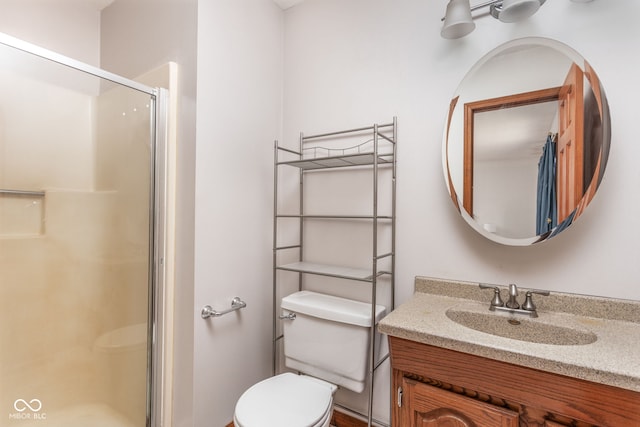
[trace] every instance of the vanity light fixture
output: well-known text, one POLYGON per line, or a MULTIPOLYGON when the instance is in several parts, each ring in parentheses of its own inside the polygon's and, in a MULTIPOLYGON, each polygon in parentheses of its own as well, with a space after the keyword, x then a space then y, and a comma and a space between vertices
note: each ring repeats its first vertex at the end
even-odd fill
POLYGON ((475 29, 475 25, 471 12, 481 9, 485 7, 489 7, 489 13, 495 18, 503 22, 508 23, 516 22, 532 16, 546 0, 494 0, 471 6, 469 0, 449 0, 447 7, 445 16, 442 20, 444 22, 441 34, 442 38, 452 39, 464 37, 475 29))

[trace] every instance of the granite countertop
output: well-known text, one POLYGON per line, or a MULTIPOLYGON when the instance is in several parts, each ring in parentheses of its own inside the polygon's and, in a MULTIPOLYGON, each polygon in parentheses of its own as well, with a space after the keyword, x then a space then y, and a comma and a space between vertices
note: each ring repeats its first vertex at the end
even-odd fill
MULTIPOLYGON (((415 293, 411 299, 394 310, 379 323, 380 332, 396 337, 554 373, 640 392, 640 302, 553 292, 548 296, 534 295, 539 317, 530 321, 565 327, 597 335, 595 342, 579 345, 540 344, 503 337, 475 330, 455 322, 445 315, 448 309, 468 312, 487 313, 491 315, 515 317, 511 314, 488 311, 489 303, 493 295, 491 290, 481 290, 477 283, 449 281, 418 277, 415 284, 415 293)), ((516 319, 529 320, 526 316, 515 315, 516 319)), ((520 304, 524 293, 521 288, 520 304)), ((508 293, 503 290, 503 298, 508 293)))

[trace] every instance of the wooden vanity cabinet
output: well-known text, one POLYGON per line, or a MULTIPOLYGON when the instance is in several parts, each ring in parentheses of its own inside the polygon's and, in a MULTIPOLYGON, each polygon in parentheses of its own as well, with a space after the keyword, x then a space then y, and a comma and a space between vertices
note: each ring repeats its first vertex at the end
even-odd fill
POLYGON ((399 427, 587 427, 640 427, 640 393, 520 366, 394 337, 389 337, 392 372, 392 427, 399 427))

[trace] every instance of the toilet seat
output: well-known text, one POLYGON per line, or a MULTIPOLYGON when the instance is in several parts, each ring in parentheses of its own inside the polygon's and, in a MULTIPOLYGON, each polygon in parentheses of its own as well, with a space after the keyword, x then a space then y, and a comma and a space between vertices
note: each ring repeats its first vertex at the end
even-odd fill
POLYGON ((234 417, 235 427, 320 427, 328 425, 332 410, 333 394, 337 387, 333 385, 314 378, 289 373, 285 373, 264 380, 252 386, 241 396, 236 405, 234 417))

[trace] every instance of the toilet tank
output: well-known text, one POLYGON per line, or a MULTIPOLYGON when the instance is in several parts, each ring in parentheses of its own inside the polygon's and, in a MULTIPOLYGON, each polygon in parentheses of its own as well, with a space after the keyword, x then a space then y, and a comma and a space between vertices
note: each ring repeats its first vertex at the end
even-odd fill
MULTIPOLYGON (((299 291, 282 299, 281 306, 285 314, 296 313, 295 320, 284 320, 284 347, 285 363, 287 367, 360 393, 364 390, 367 375, 372 309, 371 304, 309 291, 299 291)), ((385 314, 385 306, 375 305, 376 324, 385 314)), ((376 343, 380 343, 381 335, 376 333, 376 343)))

